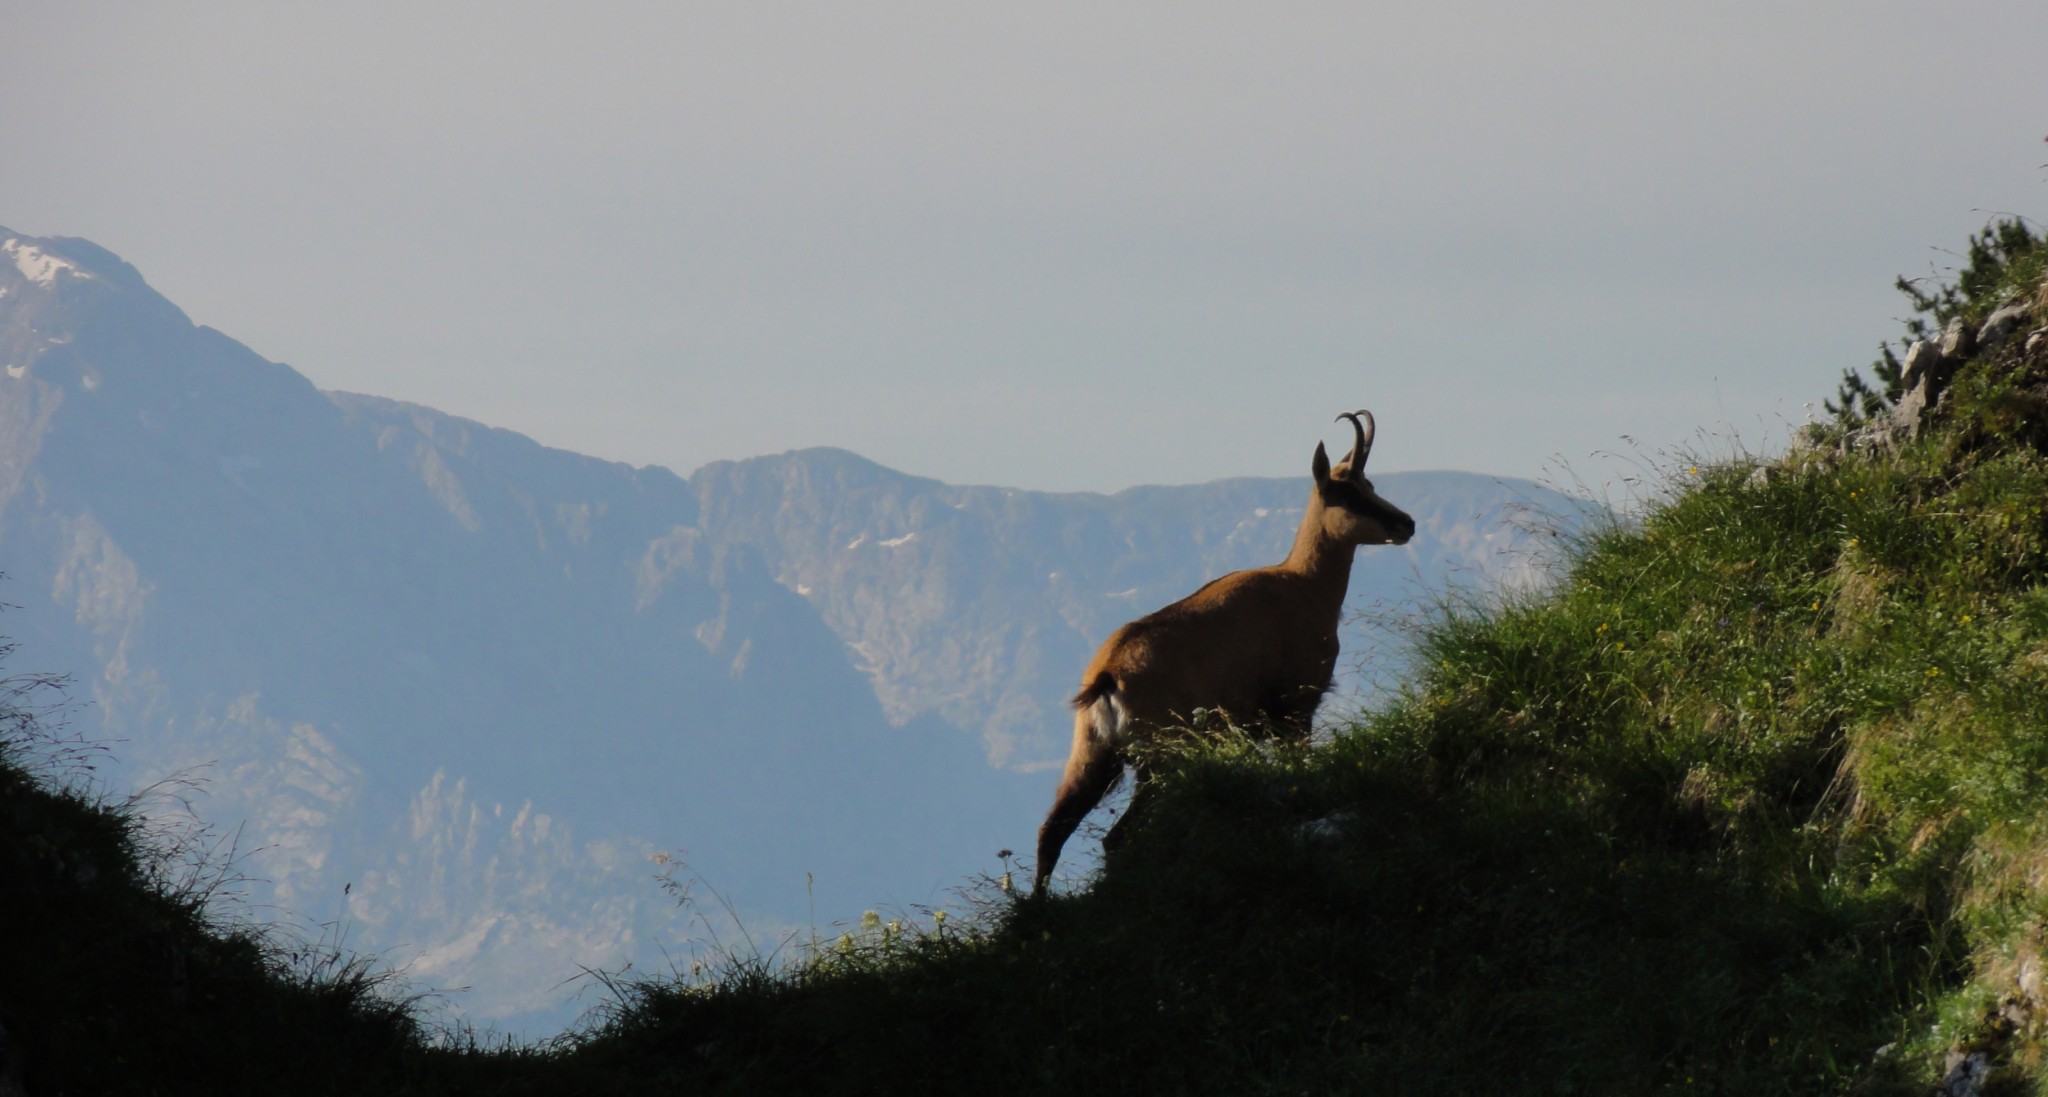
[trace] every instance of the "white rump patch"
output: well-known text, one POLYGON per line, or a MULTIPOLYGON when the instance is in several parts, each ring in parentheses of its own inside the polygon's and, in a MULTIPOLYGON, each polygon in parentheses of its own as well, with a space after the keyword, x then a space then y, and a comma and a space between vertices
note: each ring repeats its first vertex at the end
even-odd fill
POLYGON ((1091 734, 1096 741, 1114 748, 1121 746, 1127 736, 1131 721, 1130 711, 1120 691, 1112 690, 1096 700, 1085 710, 1088 716, 1091 734))

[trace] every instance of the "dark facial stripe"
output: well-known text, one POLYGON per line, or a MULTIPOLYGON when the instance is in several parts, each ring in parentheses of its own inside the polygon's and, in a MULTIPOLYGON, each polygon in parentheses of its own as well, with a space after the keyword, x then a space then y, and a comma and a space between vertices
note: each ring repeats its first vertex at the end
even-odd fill
POLYGON ((1369 485, 1362 487, 1355 481, 1333 481, 1325 502, 1341 507, 1390 531, 1412 526, 1412 518, 1371 492, 1369 485))
POLYGON ((1361 511, 1381 526, 1390 530, 1397 530, 1412 523, 1412 519, 1396 508, 1375 497, 1369 497, 1362 501, 1366 504, 1361 511))

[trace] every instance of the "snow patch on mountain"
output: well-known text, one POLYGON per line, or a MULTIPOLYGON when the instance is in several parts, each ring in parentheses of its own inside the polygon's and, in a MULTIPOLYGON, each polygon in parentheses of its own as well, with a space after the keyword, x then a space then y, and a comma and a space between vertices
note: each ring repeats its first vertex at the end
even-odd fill
POLYGON ((49 253, 32 244, 25 243, 17 238, 11 238, 0 244, 0 252, 11 258, 22 276, 32 282, 46 286, 52 284, 60 273, 79 278, 92 278, 90 274, 80 270, 74 263, 49 253))

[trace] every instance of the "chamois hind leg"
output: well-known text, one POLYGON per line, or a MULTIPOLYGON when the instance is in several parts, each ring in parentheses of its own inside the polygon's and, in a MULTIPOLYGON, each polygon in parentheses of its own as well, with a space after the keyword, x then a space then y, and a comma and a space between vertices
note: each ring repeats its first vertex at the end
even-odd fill
POLYGON ((1087 711, 1078 714, 1074 743, 1050 811, 1040 829, 1038 840, 1034 894, 1042 894, 1064 844, 1082 820, 1100 801, 1121 774, 1122 762, 1111 747, 1095 735, 1087 711))

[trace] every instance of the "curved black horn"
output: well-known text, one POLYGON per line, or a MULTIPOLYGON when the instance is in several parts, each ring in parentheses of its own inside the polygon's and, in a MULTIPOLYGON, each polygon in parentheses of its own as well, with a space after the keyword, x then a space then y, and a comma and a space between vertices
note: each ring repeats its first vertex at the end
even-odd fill
POLYGON ((1346 459, 1346 463, 1354 475, 1361 473, 1371 449, 1376 428, 1372 413, 1364 408, 1358 411, 1342 413, 1335 418, 1339 421, 1350 419, 1354 426, 1355 442, 1353 449, 1346 459))

